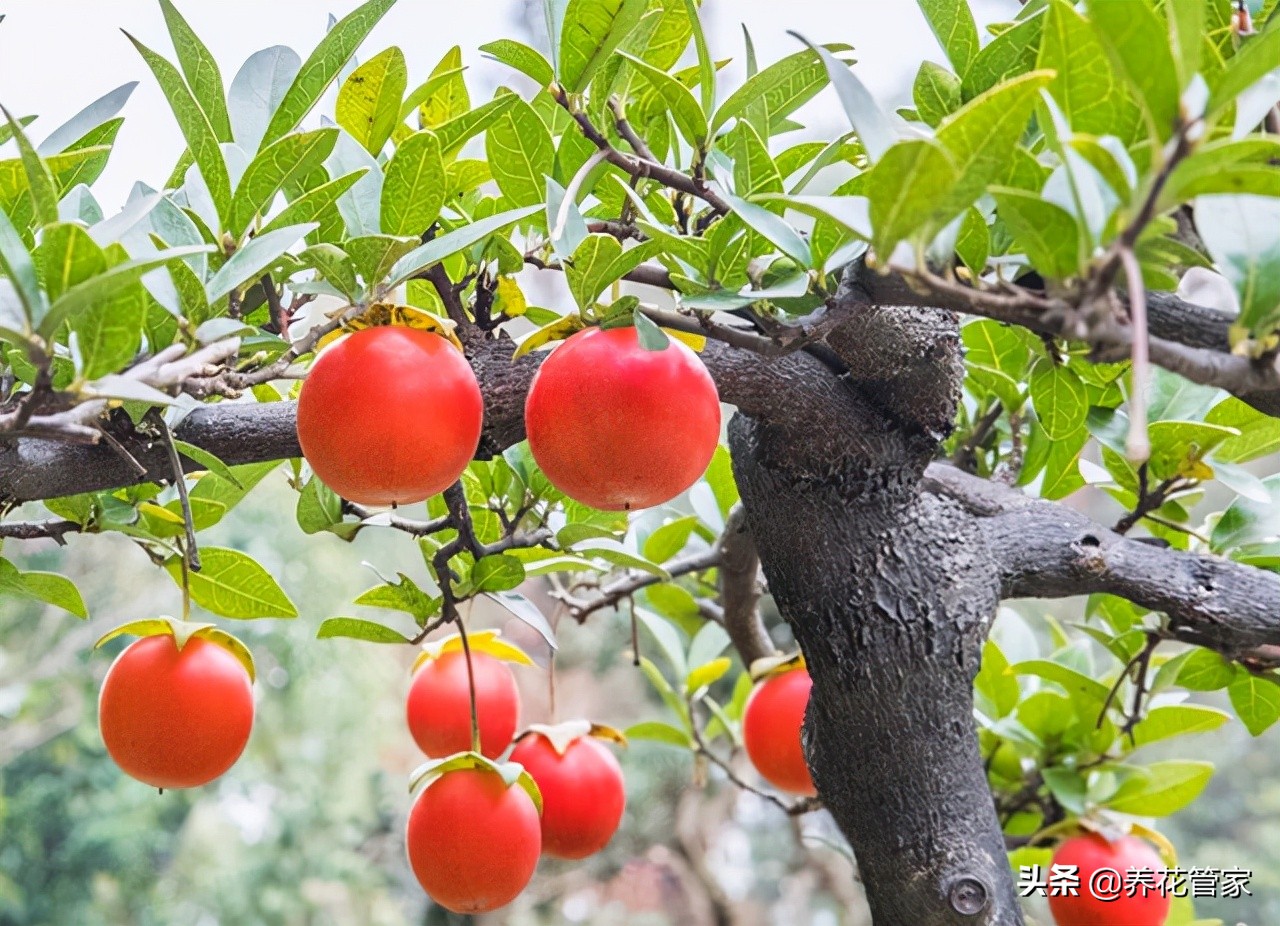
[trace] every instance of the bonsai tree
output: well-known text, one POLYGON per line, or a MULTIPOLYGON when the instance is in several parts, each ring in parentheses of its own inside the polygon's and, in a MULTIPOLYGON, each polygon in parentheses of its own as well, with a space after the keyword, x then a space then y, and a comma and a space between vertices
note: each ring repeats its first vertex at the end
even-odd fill
MULTIPOLYGON (((4 114, 14 157, 0 162, 0 467, 0 587, 87 616, 68 578, 23 569, 24 541, 118 531, 175 579, 189 606, 225 619, 296 617, 286 589, 248 554, 200 539, 264 479, 286 479, 298 490, 297 521, 310 534, 396 530, 422 549, 422 570, 379 583, 354 603, 400 612, 381 620, 331 615, 317 624, 318 645, 422 645, 436 630, 461 635, 430 664, 464 652, 472 749, 436 761, 413 819, 469 817, 441 795, 506 802, 520 829, 518 890, 537 855, 530 776, 483 754, 473 651, 520 660, 494 638, 465 633, 463 601, 487 596, 556 643, 549 621, 516 587, 542 576, 577 623, 621 605, 644 630, 633 656, 660 696, 664 713, 629 731, 700 755, 746 787, 765 788, 730 764, 754 681, 800 671, 761 617, 765 594, 791 630, 810 679, 802 747, 817 798, 770 796, 790 814, 826 807, 850 842, 877 926, 1022 924, 1015 874, 1083 831, 1161 841, 1142 821, 1176 812, 1203 790, 1213 766, 1199 759, 1148 761, 1136 749, 1230 719, 1184 694, 1225 689, 1238 717, 1256 736, 1280 718, 1279 475, 1261 479, 1246 465, 1280 448, 1280 145, 1274 133, 1280 17, 1228 1, 1033 0, 982 35, 963 0, 919 0, 950 64, 922 63, 909 109, 886 112, 857 79, 856 33, 797 37, 794 54, 766 64, 745 44, 746 80, 731 87, 718 70, 732 49, 707 47, 694 0, 572 0, 547 4, 548 47, 499 38, 479 51, 511 67, 510 87, 473 101, 457 47, 416 85, 396 47, 355 62, 358 46, 395 0, 371 0, 335 24, 306 60, 278 47, 252 56, 231 80, 168 0, 160 0, 177 61, 131 39, 168 100, 188 148, 170 176, 139 183, 120 213, 98 204, 91 186, 109 159, 131 85, 114 90, 35 144, 26 114, 4 114), (988 634, 1002 600, 1088 595, 1087 619, 1072 628, 1048 619, 1042 652, 1006 652, 988 634), (817 96, 849 117, 839 138, 799 140, 796 110, 817 96), (1184 273, 1219 272, 1235 304, 1200 305, 1179 293, 1184 273), (707 446, 709 389, 731 408, 725 447, 707 446), (536 276, 564 282, 570 299, 530 304, 536 276), (1063 502, 1090 486, 1101 521, 1063 502), (635 361, 648 372, 615 389, 613 376, 635 361), (336 85, 336 107, 315 112, 336 85)), ((163 660, 223 648, 253 668, 233 636, 184 616, 130 625, 163 660)), ((771 704, 762 740, 795 736, 771 704)), ((457 907, 509 900, 510 878, 492 896, 452 898, 457 907)), ((416 854, 415 869, 440 874, 436 858, 416 854)), ((1185 900, 1174 900, 1174 923, 1194 919, 1185 900)))

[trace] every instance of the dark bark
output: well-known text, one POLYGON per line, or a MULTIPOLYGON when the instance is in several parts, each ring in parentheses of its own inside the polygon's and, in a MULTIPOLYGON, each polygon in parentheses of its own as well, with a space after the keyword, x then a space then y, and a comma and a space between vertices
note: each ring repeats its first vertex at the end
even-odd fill
POLYGON ((1102 592, 1113 594, 1167 615, 1169 633, 1180 640, 1206 646, 1232 657, 1246 657, 1259 647, 1280 645, 1280 623, 1276 610, 1280 597, 1280 575, 1214 556, 1169 549, 1122 535, 1065 506, 1031 498, 1018 491, 971 476, 949 466, 936 465, 928 470, 932 489, 959 501, 975 518, 984 542, 998 564, 1003 597, 1055 598, 1102 592))
MULTIPOLYGON (((1022 920, 974 731, 972 683, 999 595, 997 566, 986 554, 970 516, 954 503, 920 492, 921 475, 951 425, 963 374, 955 315, 934 309, 890 310, 868 304, 827 341, 847 364, 856 409, 836 419, 816 409, 809 418, 810 430, 834 436, 818 453, 775 424, 739 414, 729 426, 735 475, 771 592, 804 651, 814 685, 805 725, 806 751, 818 791, 853 846, 877 926, 1017 926, 1022 920)), ((845 298, 855 298, 860 288, 851 283, 845 298)))

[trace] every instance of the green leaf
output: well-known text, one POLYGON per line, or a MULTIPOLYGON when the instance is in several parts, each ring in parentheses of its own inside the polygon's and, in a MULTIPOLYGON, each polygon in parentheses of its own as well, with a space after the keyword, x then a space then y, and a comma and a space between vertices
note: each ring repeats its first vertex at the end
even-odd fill
POLYGON ((366 288, 373 290, 389 291, 391 287, 382 284, 393 264, 415 248, 418 236, 367 235, 345 241, 345 247, 366 288))
POLYGON ((554 172, 555 151, 551 135, 537 114, 529 104, 515 97, 489 127, 485 140, 485 151, 495 180, 507 200, 516 207, 544 203, 545 178, 554 172))
POLYGON ((707 688, 725 675, 732 666, 732 660, 727 657, 720 657, 692 669, 687 677, 685 687, 687 694, 692 695, 707 688))
POLYGON ((1165 761, 1151 764, 1123 784, 1106 804, 1111 810, 1138 816, 1157 817, 1171 815, 1194 801, 1205 788, 1214 771, 1213 763, 1186 761, 1165 761))
POLYGON ((446 158, 456 154, 467 140, 490 126, 510 107, 521 100, 514 93, 503 93, 491 101, 447 121, 434 128, 446 158))
POLYGON ((525 571, 522 562, 513 556, 502 554, 485 556, 477 561, 472 569, 471 581, 477 591, 499 592, 515 588, 525 580, 525 571))
MULTIPOLYGON (((760 106, 765 113, 766 129, 776 120, 784 118, 817 95, 828 83, 827 66, 814 50, 805 50, 786 57, 765 68, 747 80, 723 102, 715 112, 709 127, 713 134, 731 119, 744 117, 753 106, 760 106)), ((832 51, 848 46, 825 46, 832 51)), ((839 66, 848 70, 842 62, 839 66)))
POLYGON ((1192 77, 1200 71, 1205 41, 1207 4, 1196 2, 1172 2, 1166 4, 1165 9, 1173 53, 1173 59, 1178 70, 1179 87, 1186 88, 1192 77))
MULTIPOLYGON (((434 69, 427 83, 413 93, 407 103, 425 93, 417 107, 421 128, 436 128, 451 120, 464 115, 470 108, 470 100, 463 73, 461 50, 460 46, 452 46, 434 69)), ((401 114, 407 115, 406 111, 404 107, 401 114)))
POLYGON ((107 270, 107 259, 103 251, 83 227, 75 223, 59 223, 48 227, 42 233, 41 242, 36 254, 46 292, 50 298, 57 299, 73 287, 107 270))
POLYGON ((646 721, 629 726, 624 732, 628 740, 644 740, 662 743, 680 748, 688 749, 693 747, 693 741, 689 734, 669 724, 656 721, 646 721))
MULTIPOLYGON (((202 570, 189 573, 189 584, 192 601, 213 613, 230 618, 244 619, 270 617, 296 618, 298 611, 276 581, 263 566, 246 554, 236 550, 216 547, 201 547, 202 570)), ((180 586, 182 579, 182 566, 176 557, 165 562, 165 567, 180 586)))
POLYGON ((941 66, 931 61, 926 61, 920 66, 913 88, 913 101, 922 120, 932 127, 936 127, 943 119, 960 108, 962 104, 961 87, 959 78, 941 66))
POLYGON ((1083 383, 1075 372, 1069 366, 1055 364, 1043 358, 1034 365, 1029 382, 1030 395, 1042 427, 1051 439, 1060 440, 1068 437, 1083 429, 1088 413, 1087 394, 1083 383))
MULTIPOLYGON (((710 52, 698 8, 698 0, 683 0, 692 30, 698 62, 698 83, 701 99, 701 107, 704 114, 710 115, 714 109, 716 96, 716 80, 717 66, 710 52)), ((752 72, 748 77, 755 73, 753 64, 752 72)))
POLYGON ((262 228, 261 235, 288 227, 308 224, 320 221, 337 200, 361 179, 368 172, 365 167, 311 189, 295 199, 262 228))
POLYGON ((215 58, 170 0, 160 0, 163 15, 183 73, 196 101, 207 117, 219 140, 225 142, 232 141, 231 127, 221 74, 215 58))
POLYGON ((633 607, 635 619, 646 629, 660 648, 677 678, 685 678, 688 673, 684 646, 680 632, 675 625, 660 615, 641 607, 633 607))
POLYGON ((88 613, 82 597, 73 582, 64 576, 43 572, 21 572, 9 561, 0 558, 0 593, 37 601, 57 607, 83 619, 87 619, 88 613))
POLYGON ((344 539, 349 540, 357 534, 361 525, 344 521, 342 501, 340 497, 325 485, 318 477, 312 476, 304 486, 300 493, 296 509, 296 521, 305 534, 314 534, 324 531, 331 531, 344 539))
POLYGON ((749 227, 761 235, 798 263, 803 270, 813 266, 813 257, 808 243, 785 219, 754 203, 729 195, 726 200, 735 214, 749 227))
POLYGON ((375 157, 381 153, 396 126, 401 123, 401 103, 407 87, 408 70, 403 52, 396 46, 385 50, 358 67, 348 76, 339 89, 335 112, 336 121, 375 157))
MULTIPOLYGON (((197 531, 204 530, 218 523, 227 513, 244 499, 248 493, 279 465, 275 460, 262 463, 242 465, 229 470, 233 478, 227 478, 212 471, 199 479, 189 493, 194 525, 197 531)), ((153 532, 166 536, 175 536, 181 533, 182 513, 180 503, 176 498, 164 508, 170 513, 170 523, 163 526, 156 525, 153 532)))
POLYGON ((1228 686, 1228 693, 1232 706, 1251 734, 1256 737, 1269 728, 1280 718, 1280 683, 1272 676, 1261 676, 1241 671, 1228 686))
POLYGON ((433 598, 425 592, 404 573, 398 573, 398 581, 390 582, 375 586, 358 596, 353 603, 357 605, 402 611, 412 615, 419 625, 423 625, 440 610, 442 599, 433 598))
POLYGON ((346 617, 333 617, 323 621, 316 634, 318 639, 337 638, 347 638, 377 643, 405 644, 411 642, 408 638, 394 629, 372 621, 346 617))
POLYGON ((566 275, 569 288, 580 308, 585 309, 593 305, 603 290, 632 270, 654 252, 656 245, 643 245, 625 250, 614 237, 604 234, 589 234, 576 249, 566 269, 566 275))
POLYGON ((270 144, 293 130, 316 103, 375 25, 392 6, 396 0, 369 0, 333 26, 302 65, 267 126, 262 143, 270 144))
POLYGON ((946 200, 959 178, 948 152, 932 139, 920 138, 902 141, 889 148, 865 176, 864 191, 870 202, 870 214, 873 231, 873 246, 877 255, 887 262, 898 242, 922 231, 926 238, 935 225, 929 220, 937 214, 938 204, 946 200))
POLYGON ((619 54, 635 67, 664 102, 682 135, 695 147, 702 147, 708 139, 709 131, 707 116, 698 100, 685 85, 667 73, 626 52, 619 54))
POLYGON ((525 44, 511 39, 502 39, 480 46, 479 50, 489 55, 494 59, 524 74, 541 87, 548 87, 555 79, 552 66, 541 53, 525 44))
POLYGON ((942 209, 943 219, 949 219, 973 203, 990 184, 1002 178, 1027 125, 1040 92, 1054 75, 1037 71, 1009 80, 972 100, 940 125, 935 139, 950 153, 959 178, 942 209))
POLYGON ((232 198, 230 176, 220 147, 217 133, 176 67, 133 37, 126 33, 154 74, 169 103, 183 136, 208 189, 219 218, 225 223, 232 198))
POLYGON ((1274 70, 1280 58, 1280 18, 1273 18, 1261 35, 1245 40, 1238 53, 1231 58, 1224 69, 1211 79, 1211 91, 1206 114, 1212 118, 1232 103, 1246 90, 1274 70))
MULTIPOLYGON (((206 246, 194 246, 169 249, 147 257, 128 261, 117 265, 70 288, 50 306, 48 312, 39 322, 39 333, 47 339, 52 338, 63 323, 81 309, 104 302, 135 283, 146 273, 171 261, 196 254, 205 254, 211 249, 206 246)), ((3 237, 3 231, 0 227, 0 241, 3 237)))
POLYGON ((313 222, 279 229, 259 235, 248 241, 246 245, 235 252, 209 281, 205 289, 210 303, 215 303, 243 284, 256 278, 300 239, 318 226, 313 222))
POLYGON ((897 132, 886 114, 866 87, 851 71, 848 66, 824 48, 817 47, 793 31, 791 34, 807 45, 818 55, 827 72, 828 78, 835 89, 842 106, 862 145, 870 162, 874 163, 897 139, 897 132))
POLYGON ((261 151, 248 166, 235 189, 227 221, 227 231, 240 238, 250 227, 255 217, 267 213, 277 194, 288 185, 299 181, 328 157, 333 150, 338 134, 336 129, 328 128, 305 133, 285 136, 261 151))
POLYGON ((976 55, 971 64, 962 75, 962 92, 965 99, 972 99, 1004 81, 1027 73, 1035 67, 1045 18, 1042 12, 1029 16, 991 41, 976 55))
POLYGON ((583 91, 600 67, 617 49, 639 22, 649 6, 645 0, 569 0, 560 37, 558 60, 560 83, 568 92, 575 93, 583 91))
POLYGON ((201 466, 209 472, 225 480, 236 488, 244 489, 243 485, 232 469, 225 464, 215 455, 204 449, 183 441, 174 439, 173 444, 180 454, 187 457, 201 466))
POLYGON ((654 530, 645 541, 643 551, 645 558, 662 564, 685 548, 698 522, 697 516, 690 515, 666 523, 654 530))
POLYGON ((1133 733, 1135 748, 1173 737, 1207 732, 1218 728, 1230 719, 1228 714, 1217 709, 1199 705, 1184 704, 1180 705, 1163 705, 1152 708, 1134 728, 1133 733))
POLYGON ((1115 63, 1136 91, 1150 122, 1150 127, 1162 142, 1172 135, 1179 116, 1180 89, 1166 26, 1146 0, 1089 0, 1088 8, 1096 33, 1107 47, 1115 63))
POLYGON ((1237 498, 1223 513, 1217 522, 1210 537, 1212 550, 1220 552, 1248 544, 1272 540, 1280 536, 1280 474, 1262 479, 1263 484, 1271 496, 1270 502, 1262 502, 1242 497, 1237 498))
POLYGON ((0 107, 8 123, 11 134, 18 146, 22 164, 28 180, 28 190, 35 209, 35 215, 40 225, 49 225, 58 221, 58 197, 53 178, 47 166, 37 153, 21 126, 7 110, 0 107))
POLYGON ((1090 24, 1065 0, 1050 0, 1036 67, 1057 72, 1047 89, 1067 116, 1073 131, 1098 135, 1112 134, 1127 140, 1138 115, 1128 90, 1111 64, 1106 47, 1090 24))
POLYGON ((1197 421, 1180 421, 1162 420, 1151 422, 1148 429, 1152 450, 1148 465, 1151 476, 1160 481, 1180 476, 1193 476, 1194 466, 1224 441, 1236 435, 1235 429, 1197 421))
POLYGON ((516 222, 541 210, 542 206, 538 204, 510 210, 464 226, 432 240, 405 255, 391 268, 386 286, 395 287, 424 268, 452 256, 516 222))
POLYGON ((386 167, 381 197, 381 217, 383 232, 394 235, 422 235, 438 218, 445 199, 446 187, 445 167, 438 139, 431 131, 423 130, 402 140, 386 167))
POLYGON ((6 212, 0 208, 0 269, 9 279, 22 307, 24 319, 28 324, 38 321, 45 313, 47 305, 45 296, 39 285, 34 263, 30 254, 6 212))
POLYGON ((975 680, 975 690, 979 699, 979 708, 989 715, 991 719, 998 719, 1011 713, 1017 705, 1020 697, 1020 689, 1016 678, 1005 655, 993 640, 987 640, 984 645, 980 670, 975 680))
POLYGON ((1033 268, 1048 278, 1065 279, 1079 274, 1083 263, 1080 229, 1076 220, 1067 210, 1034 194, 1007 187, 994 187, 989 190, 996 201, 999 215, 1005 222, 1017 245, 1025 254, 1033 268))
POLYGON ((1240 433, 1236 436, 1227 438, 1214 450, 1214 460, 1232 463, 1245 463, 1280 450, 1280 420, 1257 410, 1235 397, 1229 397, 1210 410, 1205 418, 1207 423, 1234 428, 1240 433))
POLYGON ((644 350, 657 351, 665 350, 669 345, 669 337, 657 324, 647 317, 640 308, 636 307, 633 312, 633 324, 636 329, 639 344, 644 350))
POLYGON ((1056 683, 1064 688, 1074 701, 1091 710, 1100 710, 1108 699, 1109 691, 1106 685, 1080 672, 1056 662, 1040 659, 1021 662, 1012 666, 1010 670, 1016 675, 1033 675, 1056 683))
POLYGON ((1239 298, 1240 310, 1237 323, 1253 334, 1264 334, 1280 323, 1280 199, 1249 195, 1217 195, 1201 197, 1195 201, 1195 216, 1197 229, 1218 269, 1232 284, 1239 298))
POLYGON ((965 74, 979 50, 980 44, 976 23, 966 0, 918 0, 920 8, 957 74, 965 74))
POLYGON ((734 161, 734 185, 736 194, 743 197, 753 194, 783 194, 783 179, 770 155, 766 143, 751 123, 742 120, 730 134, 729 150, 734 161))

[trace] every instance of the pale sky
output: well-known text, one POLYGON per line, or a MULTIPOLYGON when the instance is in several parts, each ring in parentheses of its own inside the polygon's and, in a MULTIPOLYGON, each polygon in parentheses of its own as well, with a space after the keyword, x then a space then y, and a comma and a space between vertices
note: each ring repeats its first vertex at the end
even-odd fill
MULTIPOLYGON (((136 178, 158 186, 165 180, 182 147, 181 136, 151 74, 120 30, 125 29, 170 59, 174 58, 158 5, 154 0, 0 0, 0 102, 17 115, 40 115, 28 131, 37 143, 67 118, 107 91, 134 79, 141 82, 123 112, 127 118, 109 168, 94 190, 108 215, 120 206, 136 178)), ((913 0, 704 0, 705 21, 713 56, 742 58, 741 24, 750 30, 762 65, 800 48, 785 31, 792 28, 819 42, 843 41, 854 46, 858 74, 880 98, 903 103, 921 58, 943 59, 913 0)), ((542 44, 530 35, 530 23, 542 21, 539 0, 402 0, 382 20, 357 55, 362 61, 391 44, 401 45, 409 62, 411 87, 422 81, 449 47, 461 44, 474 100, 485 99, 511 72, 479 55, 477 46, 503 36, 542 44)), ((324 33, 328 13, 343 16, 358 5, 357 0, 174 0, 217 58, 227 86, 245 58, 259 49, 278 44, 291 46, 304 57, 324 33)), ((848 128, 829 89, 800 115, 827 135, 848 128)), ((1017 10, 1017 0, 979 0, 974 5, 983 22, 1009 17, 1017 10)))

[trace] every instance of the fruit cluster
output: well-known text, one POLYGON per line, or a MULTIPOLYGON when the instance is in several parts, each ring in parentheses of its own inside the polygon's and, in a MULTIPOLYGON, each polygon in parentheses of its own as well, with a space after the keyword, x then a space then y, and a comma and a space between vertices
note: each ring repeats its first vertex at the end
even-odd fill
MULTIPOLYGON (((635 328, 590 328, 575 333, 547 357, 534 376, 526 401, 525 420, 531 454, 551 483, 571 499, 604 510, 631 510, 665 503, 691 486, 705 471, 719 442, 721 413, 716 385, 694 351, 672 338, 661 351, 642 347, 635 328)), ((463 354, 437 333, 396 325, 360 329, 323 350, 310 370, 299 397, 296 427, 305 458, 323 483, 351 502, 381 506, 417 503, 444 490, 459 478, 477 450, 484 418, 483 399, 474 374, 463 354)))

